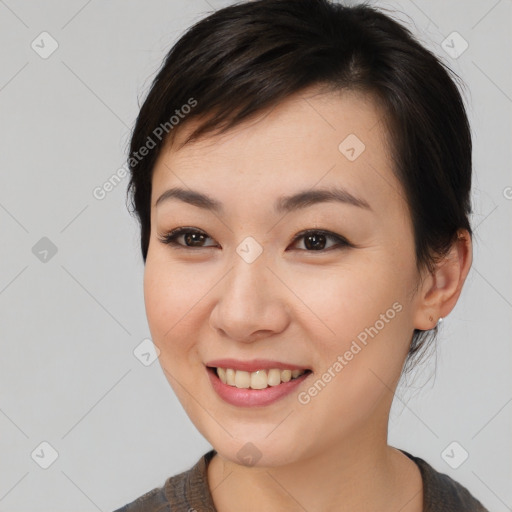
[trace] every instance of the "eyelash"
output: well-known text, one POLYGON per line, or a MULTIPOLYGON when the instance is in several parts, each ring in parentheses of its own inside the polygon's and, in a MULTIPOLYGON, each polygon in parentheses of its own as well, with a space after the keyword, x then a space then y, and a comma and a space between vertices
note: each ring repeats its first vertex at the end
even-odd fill
MULTIPOLYGON (((309 229, 299 232, 292 240, 292 245, 300 240, 310 234, 319 234, 323 235, 327 238, 336 241, 338 245, 325 249, 316 250, 298 249, 304 252, 315 253, 313 252, 322 253, 335 249, 341 249, 354 246, 344 238, 329 231, 318 229, 309 229)), ((194 250, 211 248, 216 246, 195 247, 187 246, 179 243, 175 240, 180 236, 186 234, 193 234, 204 235, 208 238, 211 238, 203 231, 193 228, 181 227, 173 230, 158 237, 162 243, 172 246, 177 249, 194 250)))

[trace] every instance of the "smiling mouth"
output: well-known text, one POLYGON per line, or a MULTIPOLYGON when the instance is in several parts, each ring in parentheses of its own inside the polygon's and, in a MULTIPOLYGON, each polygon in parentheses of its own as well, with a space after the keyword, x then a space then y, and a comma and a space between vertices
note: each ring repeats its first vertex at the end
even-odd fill
POLYGON ((251 389, 260 390, 269 387, 274 387, 298 378, 307 373, 311 373, 311 370, 267 369, 263 369, 252 372, 237 370, 230 368, 212 367, 208 367, 208 371, 214 373, 224 384, 241 389, 251 389))

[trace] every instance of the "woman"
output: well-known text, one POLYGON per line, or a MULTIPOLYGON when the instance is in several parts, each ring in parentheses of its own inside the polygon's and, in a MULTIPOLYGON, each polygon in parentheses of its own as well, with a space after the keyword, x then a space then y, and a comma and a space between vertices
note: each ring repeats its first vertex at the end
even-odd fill
POLYGON ((141 248, 145 264, 144 291, 148 322, 164 373, 191 420, 214 448, 189 469, 118 511, 295 510, 342 511, 484 511, 483 506, 462 486, 421 459, 387 444, 387 428, 393 393, 400 378, 436 335, 438 321, 454 308, 471 265, 471 137, 463 102, 449 71, 396 22, 370 6, 345 7, 322 0, 259 0, 226 7, 196 24, 172 47, 143 105, 132 136, 130 160, 132 205, 141 225, 141 248))

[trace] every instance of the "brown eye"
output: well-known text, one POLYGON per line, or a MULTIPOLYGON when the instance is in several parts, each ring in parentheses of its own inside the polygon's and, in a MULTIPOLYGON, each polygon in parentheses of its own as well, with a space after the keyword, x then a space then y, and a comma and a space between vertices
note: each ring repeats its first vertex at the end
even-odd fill
POLYGON ((206 237, 206 235, 202 233, 189 232, 191 233, 186 233, 182 236, 184 237, 185 245, 190 246, 202 246, 206 237))
POLYGON ((324 234, 320 233, 313 233, 305 235, 304 240, 304 244, 307 249, 316 250, 323 250, 327 242, 327 238, 324 234))
POLYGON ((350 246, 349 242, 340 236, 330 232, 322 230, 308 230, 297 234, 293 241, 294 245, 303 238, 303 244, 306 249, 300 249, 308 252, 323 251, 350 246), (327 247, 328 241, 334 241, 333 245, 327 247))
POLYGON ((202 231, 192 228, 182 227, 175 229, 170 232, 159 237, 160 241, 166 244, 186 248, 197 248, 212 247, 212 245, 204 245, 205 241, 210 238, 207 234, 202 231), (178 240, 183 239, 183 244, 178 240))

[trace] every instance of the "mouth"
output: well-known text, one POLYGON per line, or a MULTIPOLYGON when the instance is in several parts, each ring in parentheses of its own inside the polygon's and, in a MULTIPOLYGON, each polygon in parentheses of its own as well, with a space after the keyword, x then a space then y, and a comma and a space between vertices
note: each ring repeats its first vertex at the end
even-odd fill
POLYGON ((264 369, 260 369, 251 372, 232 368, 216 367, 207 367, 208 371, 216 376, 223 384, 240 389, 244 389, 261 390, 270 387, 275 387, 299 378, 304 375, 312 371, 308 369, 282 369, 276 368, 264 369))
POLYGON ((239 407, 256 407, 269 406, 275 402, 293 394, 297 389, 313 372, 308 368, 294 366, 274 361, 262 360, 257 360, 249 362, 238 361, 230 359, 211 361, 205 365, 214 392, 224 401, 231 405, 239 407))

